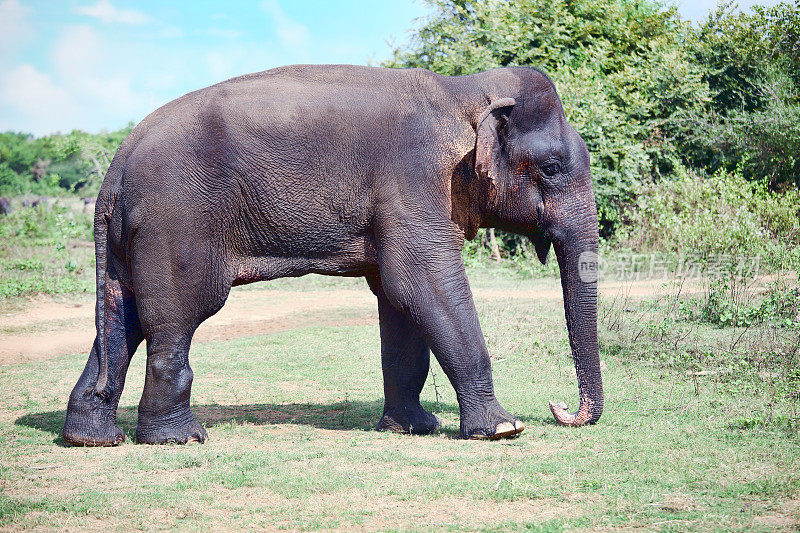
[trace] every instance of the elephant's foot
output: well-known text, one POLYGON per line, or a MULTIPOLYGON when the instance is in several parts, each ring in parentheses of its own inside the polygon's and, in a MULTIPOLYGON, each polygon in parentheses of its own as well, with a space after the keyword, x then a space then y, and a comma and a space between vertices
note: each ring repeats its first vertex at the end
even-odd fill
POLYGON ((144 444, 185 444, 193 442, 203 443, 207 438, 207 432, 199 423, 191 412, 187 408, 188 413, 179 416, 161 417, 144 413, 140 410, 136 433, 136 442, 144 444))
POLYGON ((385 407, 383 414, 377 426, 378 431, 391 431, 399 433, 422 435, 433 433, 441 424, 436 416, 426 411, 418 403, 397 407, 385 407))
POLYGON ((69 402, 62 436, 67 443, 77 446, 113 446, 121 444, 125 439, 124 433, 116 422, 116 405, 112 405, 92 393, 86 393, 77 397, 74 392, 69 402))
POLYGON ((494 400, 481 408, 475 409, 466 414, 462 408, 461 419, 461 437, 478 440, 508 438, 516 436, 523 431, 525 427, 523 423, 511 415, 499 405, 498 401, 494 400))

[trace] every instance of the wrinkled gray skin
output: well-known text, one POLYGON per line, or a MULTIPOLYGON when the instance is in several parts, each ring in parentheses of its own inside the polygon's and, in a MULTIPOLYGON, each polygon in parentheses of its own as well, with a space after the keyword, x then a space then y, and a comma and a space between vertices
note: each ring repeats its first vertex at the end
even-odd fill
POLYGON ((596 282, 579 277, 579 255, 598 250, 598 227, 586 145, 567 122, 552 83, 539 70, 509 67, 463 77, 443 77, 425 70, 398 70, 348 66, 292 66, 236 78, 186 95, 157 110, 136 127, 117 151, 100 191, 95 216, 97 267, 97 336, 87 364, 70 397, 63 436, 69 443, 110 446, 124 440, 115 415, 130 358, 143 339, 147 341, 147 371, 135 439, 147 443, 203 441, 207 435, 190 410, 191 370, 187 359, 192 336, 199 324, 222 308, 233 285, 311 273, 365 277, 378 299, 386 405, 378 428, 417 433, 434 431, 439 421, 420 406, 419 395, 428 372, 430 350, 434 353, 457 393, 462 437, 495 438, 517 434, 524 426, 498 404, 493 387, 490 362, 460 254, 465 237, 471 240, 479 227, 495 227, 532 237, 541 261, 553 244, 560 268, 568 330, 579 382, 580 406, 574 415, 551 403, 557 421, 576 426, 599 420, 603 402, 596 333, 596 282))

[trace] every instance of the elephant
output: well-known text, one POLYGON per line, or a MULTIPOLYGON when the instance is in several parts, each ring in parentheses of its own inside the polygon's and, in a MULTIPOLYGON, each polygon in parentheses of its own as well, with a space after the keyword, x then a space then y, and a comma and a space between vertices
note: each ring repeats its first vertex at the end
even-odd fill
POLYGON ((62 438, 75 445, 119 445, 125 438, 115 416, 130 360, 142 341, 146 341, 146 371, 135 436, 137 443, 204 442, 208 434, 189 408, 193 372, 187 356, 195 329, 223 306, 233 286, 307 274, 364 277, 377 299, 385 402, 378 429, 425 435, 437 429, 440 421, 420 405, 432 351, 456 392, 462 438, 493 439, 516 436, 525 425, 502 407, 496 397, 487 350, 462 259, 463 244, 485 226, 529 236, 542 263, 553 247, 560 271, 567 328, 579 386, 579 408, 571 414, 563 403, 549 404, 557 423, 572 426, 596 423, 603 410, 603 392, 597 342, 597 279, 584 273, 595 264, 599 238, 588 151, 577 131, 568 124, 554 85, 542 71, 526 67, 506 67, 464 76, 443 76, 424 69, 397 69, 340 65, 296 65, 237 77, 180 97, 150 114, 123 140, 104 178, 95 208, 96 285, 96 336, 87 364, 69 398, 62 438))

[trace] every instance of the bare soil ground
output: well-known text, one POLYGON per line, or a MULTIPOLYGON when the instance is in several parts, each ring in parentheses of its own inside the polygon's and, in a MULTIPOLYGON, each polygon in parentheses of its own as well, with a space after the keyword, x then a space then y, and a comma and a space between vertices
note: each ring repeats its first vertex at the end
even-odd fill
MULTIPOLYGON (((202 324, 195 336, 196 341, 222 340, 301 327, 320 320, 325 324, 324 312, 335 310, 343 325, 353 325, 376 319, 371 292, 346 289, 305 292, 255 289, 247 291, 234 291, 222 310, 202 324), (355 316, 342 319, 341 311, 351 311, 355 316)), ((88 351, 95 336, 93 300, 81 294, 72 301, 61 302, 47 301, 32 301, 22 309, 0 315, 0 365, 47 359, 54 356, 88 351)))
MULTIPOLYGON (((224 340, 286 330, 315 324, 326 325, 359 325, 377 322, 377 311, 374 297, 364 284, 363 289, 337 287, 314 291, 276 290, 265 286, 244 290, 233 290, 224 308, 201 325, 194 338, 198 342, 224 340), (334 310, 336 317, 327 316, 334 310)), ((58 300, 40 298, 26 302, 13 310, 0 314, 0 365, 48 359, 57 356, 88 351, 95 337, 94 320, 94 298, 84 294, 58 300)), ((502 299, 536 300, 560 300, 562 296, 557 280, 542 280, 535 289, 514 290, 480 287, 472 288, 476 301, 502 299)), ((604 283, 599 289, 602 296, 639 299, 658 295, 664 284, 661 280, 604 283)), ((700 287, 689 287, 686 291, 697 291, 700 287)))

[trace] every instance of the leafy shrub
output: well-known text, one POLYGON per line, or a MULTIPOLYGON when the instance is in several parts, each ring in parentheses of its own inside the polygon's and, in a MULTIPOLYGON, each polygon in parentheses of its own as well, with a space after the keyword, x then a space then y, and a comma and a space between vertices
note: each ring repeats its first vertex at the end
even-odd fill
POLYGON ((775 327, 800 328, 800 292, 796 286, 791 286, 784 280, 779 279, 769 285, 761 298, 754 298, 745 280, 738 280, 732 277, 720 278, 711 281, 702 299, 692 299, 683 305, 682 309, 688 319, 710 324, 719 327, 746 327, 765 324, 775 327))
POLYGON ((752 13, 736 12, 734 3, 729 1, 720 4, 716 11, 688 36, 686 48, 697 64, 702 66, 703 80, 709 87, 712 103, 703 112, 688 112, 686 120, 694 124, 692 133, 682 145, 686 157, 695 165, 713 172, 720 168, 732 169, 739 167, 746 178, 759 180, 767 177, 772 188, 783 188, 789 185, 800 185, 800 92, 800 5, 795 2, 781 2, 774 6, 753 6, 752 13))
POLYGON ((17 206, 9 216, 0 217, 0 299, 24 297, 40 293, 60 293, 79 292, 92 290, 94 283, 94 258, 92 242, 93 226, 92 214, 74 210, 59 204, 48 206, 41 204, 35 208, 17 206))
POLYGON ((93 224, 92 213, 77 212, 67 207, 56 204, 50 207, 41 204, 34 208, 17 208, 10 214, 0 219, 0 237, 23 240, 33 242, 42 240, 51 241, 55 244, 66 239, 76 239, 87 241, 93 241, 93 224))
POLYGON ((600 298, 599 331, 601 353, 614 355, 630 364, 645 362, 673 370, 674 380, 688 382, 698 396, 711 384, 716 391, 739 397, 744 395, 760 399, 764 409, 731 419, 728 426, 738 429, 782 429, 794 432, 800 431, 800 322, 796 314, 800 300, 794 283, 771 285, 765 295, 758 296, 720 279, 711 283, 699 294, 687 294, 682 284, 676 284, 654 298, 640 302, 632 301, 626 297, 600 298))
POLYGON ((37 194, 55 196, 77 191, 89 195, 96 194, 115 151, 133 127, 129 125, 117 131, 92 134, 76 130, 68 134, 58 134, 37 138, 27 134, 10 132, 0 133, 0 195, 37 194))
POLYGON ((800 192, 794 189, 782 194, 771 192, 764 182, 747 182, 740 173, 721 170, 712 176, 704 178, 693 174, 682 174, 677 180, 639 186, 636 200, 626 213, 628 224, 617 234, 615 242, 618 246, 639 251, 663 251, 694 257, 701 261, 721 256, 728 257, 733 263, 742 257, 760 257, 762 266, 773 269, 790 268, 800 253, 800 192))

